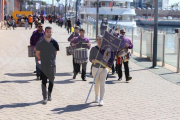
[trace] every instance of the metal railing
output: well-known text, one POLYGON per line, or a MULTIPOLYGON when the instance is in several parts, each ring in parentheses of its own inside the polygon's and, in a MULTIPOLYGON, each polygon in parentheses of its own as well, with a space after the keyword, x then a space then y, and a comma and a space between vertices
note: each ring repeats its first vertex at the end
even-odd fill
MULTIPOLYGON (((158 31, 158 35, 157 54, 157 61, 158 61, 162 62, 162 66, 165 66, 165 64, 168 64, 177 68, 177 72, 180 72, 180 35, 179 37, 178 33, 172 32, 158 31)), ((137 27, 130 27, 126 26, 118 25, 119 29, 123 29, 122 28, 126 30, 126 37, 130 38, 132 42, 134 47, 133 48, 131 51, 131 53, 135 53, 133 52, 139 53, 140 56, 138 57, 147 56, 151 61, 153 58, 153 37, 154 31, 150 29, 148 29, 137 27)), ((81 26, 81 28, 84 28, 86 32, 86 35, 90 36, 95 38, 96 32, 96 21, 88 20, 83 20, 81 26)), ((100 23, 99 21, 98 28, 98 32, 100 35, 100 23)), ((108 30, 114 25, 109 24, 109 26, 108 30)))

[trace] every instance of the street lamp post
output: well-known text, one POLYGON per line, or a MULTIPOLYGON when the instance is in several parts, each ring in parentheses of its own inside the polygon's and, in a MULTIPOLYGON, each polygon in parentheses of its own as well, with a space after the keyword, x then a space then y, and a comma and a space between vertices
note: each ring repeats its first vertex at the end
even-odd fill
POLYGON ((67 0, 65 2, 65 27, 66 29, 66 24, 67 18, 66 18, 67 6, 67 0))
POLYGON ((152 68, 158 68, 157 65, 157 46, 158 32, 158 0, 155 0, 155 4, 154 15, 155 13, 154 22, 154 33, 153 48, 153 64, 152 68))
POLYGON ((96 38, 98 34, 98 27, 99 15, 99 0, 97 0, 97 7, 96 20, 96 38))
POLYGON ((78 0, 76 0, 76 13, 75 24, 77 23, 77 16, 78 4, 78 0))

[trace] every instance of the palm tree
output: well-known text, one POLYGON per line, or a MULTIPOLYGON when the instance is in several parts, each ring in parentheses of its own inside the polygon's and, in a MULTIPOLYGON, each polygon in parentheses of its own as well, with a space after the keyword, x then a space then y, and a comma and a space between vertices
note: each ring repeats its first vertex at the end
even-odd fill
POLYGON ((179 8, 180 4, 179 2, 177 3, 176 4, 175 2, 174 7, 176 7, 176 9, 179 8))

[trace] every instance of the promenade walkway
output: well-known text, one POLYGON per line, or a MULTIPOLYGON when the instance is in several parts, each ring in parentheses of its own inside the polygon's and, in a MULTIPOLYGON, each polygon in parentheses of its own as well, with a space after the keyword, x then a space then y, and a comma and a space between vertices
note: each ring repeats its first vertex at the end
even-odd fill
MULTIPOLYGON (((29 44, 30 37, 34 29, 30 30, 26 30, 23 28, 18 28, 15 30, 0 30, 0 38, 1 42, 0 47, 0 87, 0 120, 50 120, 48 119, 57 120, 97 120, 140 120, 180 120, 180 86, 169 81, 152 70, 146 69, 148 62, 137 60, 133 55, 133 57, 129 64, 130 68, 130 73, 133 78, 129 83, 126 83, 124 75, 122 81, 117 81, 117 75, 110 76, 106 82, 106 91, 104 99, 104 106, 100 107, 97 103, 93 103, 95 97, 93 88, 87 104, 84 103, 92 83, 93 79, 89 74, 91 62, 88 63, 87 72, 87 81, 85 82, 81 80, 80 75, 77 76, 76 80, 72 80, 72 56, 66 56, 65 47, 69 45, 67 41, 68 35, 65 29, 52 24, 45 23, 44 27, 48 25, 52 26, 53 30, 53 38, 59 42, 60 50, 57 55, 57 71, 54 88, 52 94, 52 101, 47 103, 47 105, 42 105, 41 81, 35 80, 36 76, 32 73, 35 69, 35 59, 28 57, 27 47, 29 44)), ((91 39, 92 46, 96 45, 95 41, 91 39)), ((174 73, 178 79, 179 75, 174 73)), ((162 72, 159 69, 158 73, 162 72)))

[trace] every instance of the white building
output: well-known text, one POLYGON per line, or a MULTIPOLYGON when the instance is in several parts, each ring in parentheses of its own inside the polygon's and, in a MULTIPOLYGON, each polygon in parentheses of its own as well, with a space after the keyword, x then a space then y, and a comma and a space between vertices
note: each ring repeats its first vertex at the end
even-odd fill
MULTIPOLYGON (((115 24, 117 16, 121 16, 120 20, 118 22, 119 25, 128 26, 136 26, 136 23, 134 21, 134 16, 136 15, 135 11, 136 10, 130 7, 132 1, 133 3, 133 0, 113 0, 113 7, 110 7, 110 4, 112 0, 99 0, 99 18, 101 22, 102 18, 107 18, 110 24, 115 24)), ((88 17, 92 17, 90 18, 96 19, 96 8, 97 4, 96 1, 98 0, 84 0, 84 4, 83 7, 80 8, 80 18, 82 19, 86 19, 88 17)))

